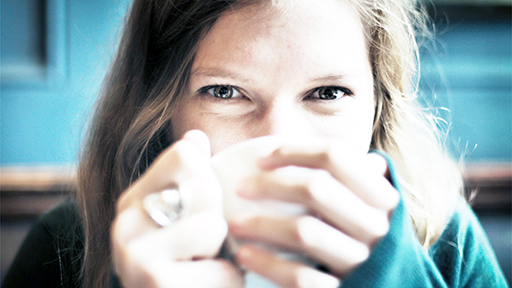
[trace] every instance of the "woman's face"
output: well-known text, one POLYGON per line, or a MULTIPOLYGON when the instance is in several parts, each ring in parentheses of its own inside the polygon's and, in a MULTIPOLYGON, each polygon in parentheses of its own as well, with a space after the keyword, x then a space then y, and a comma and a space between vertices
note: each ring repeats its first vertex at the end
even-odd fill
POLYGON ((191 129, 200 129, 207 133, 212 143, 212 154, 237 142, 260 136, 275 134, 288 135, 298 138, 318 137, 342 142, 344 146, 355 149, 357 153, 367 153, 371 141, 374 113, 373 80, 367 44, 365 38, 363 25, 357 13, 348 3, 338 0, 306 0, 295 1, 282 11, 270 6, 251 6, 226 14, 219 19, 200 44, 193 64, 187 93, 182 97, 172 118, 174 139, 191 129))

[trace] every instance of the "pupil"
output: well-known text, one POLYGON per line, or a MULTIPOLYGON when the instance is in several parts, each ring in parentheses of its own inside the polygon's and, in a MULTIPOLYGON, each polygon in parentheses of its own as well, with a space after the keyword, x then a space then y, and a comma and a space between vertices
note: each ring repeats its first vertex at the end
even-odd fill
POLYGON ((322 99, 335 99, 336 97, 335 93, 334 93, 333 89, 329 88, 325 88, 321 90, 320 97, 322 99))
POLYGON ((231 98, 231 88, 226 86, 221 86, 216 89, 216 91, 215 96, 219 98, 225 98, 223 99, 230 98, 231 98))

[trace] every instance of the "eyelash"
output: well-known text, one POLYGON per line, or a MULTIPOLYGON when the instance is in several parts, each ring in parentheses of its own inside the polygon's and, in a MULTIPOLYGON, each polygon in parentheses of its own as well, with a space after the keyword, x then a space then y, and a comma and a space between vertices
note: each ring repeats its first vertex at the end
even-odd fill
MULTIPOLYGON (((337 86, 323 86, 316 88, 312 92, 308 92, 308 95, 303 99, 308 100, 337 100, 345 96, 349 96, 353 95, 352 91, 348 88, 337 86), (340 91, 344 94, 338 97, 329 99, 325 98, 320 98, 320 94, 318 97, 312 97, 312 95, 316 93, 320 93, 320 91, 326 89, 330 89, 340 91)), ((240 97, 234 97, 232 96, 224 98, 225 97, 219 97, 214 95, 215 92, 210 93, 209 90, 213 89, 226 87, 226 88, 230 89, 231 93, 239 93, 243 97, 245 97, 236 86, 220 84, 218 85, 211 85, 203 87, 198 90, 198 93, 202 95, 208 94, 220 101, 224 100, 225 101, 240 97)))
POLYGON ((338 86, 323 86, 321 87, 315 88, 312 92, 307 94, 309 95, 304 98, 304 99, 313 100, 337 100, 344 97, 345 96, 352 96, 353 94, 351 90, 347 88, 338 86), (319 97, 311 97, 313 94, 320 93, 320 91, 325 89, 329 89, 336 90, 342 93, 343 93, 343 95, 332 99, 328 99, 320 98, 320 94, 319 97))
POLYGON ((219 88, 226 87, 230 89, 233 94, 236 90, 236 92, 243 96, 242 92, 241 94, 238 88, 231 85, 228 85, 221 84, 217 85, 211 85, 203 87, 198 90, 198 93, 203 95, 207 94, 212 96, 217 100, 222 100, 226 101, 235 98, 239 98, 237 97, 225 97, 227 98, 219 97, 215 96, 212 90, 212 93, 209 92, 209 90, 219 88))

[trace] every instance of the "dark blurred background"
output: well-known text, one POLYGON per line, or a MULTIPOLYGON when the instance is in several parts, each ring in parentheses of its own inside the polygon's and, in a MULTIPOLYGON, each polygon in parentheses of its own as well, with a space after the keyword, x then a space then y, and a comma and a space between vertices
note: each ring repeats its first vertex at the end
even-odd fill
MULTIPOLYGON (((0 113, 1 133, 0 140, 1 160, 1 271, 2 279, 29 228, 39 216, 70 196, 75 188, 74 175, 79 148, 87 118, 96 98, 119 35, 118 28, 129 5, 129 0, 1 0, 1 108, 0 113)), ((511 282, 512 224, 511 218, 512 142, 512 73, 511 0, 432 0, 425 3, 431 15, 437 38, 426 42, 421 51, 422 56, 420 94, 425 96, 427 105, 433 108, 436 114, 448 122, 440 127, 448 132, 448 143, 454 155, 466 162, 465 175, 468 195, 472 195, 472 204, 491 241, 507 279, 511 282)))

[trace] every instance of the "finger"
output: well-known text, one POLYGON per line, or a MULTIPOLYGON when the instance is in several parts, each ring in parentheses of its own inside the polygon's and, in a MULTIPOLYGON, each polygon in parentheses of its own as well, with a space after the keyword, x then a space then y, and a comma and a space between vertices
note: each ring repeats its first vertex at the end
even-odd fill
POLYGON ((375 174, 380 175, 382 175, 388 178, 389 174, 388 164, 386 159, 381 155, 377 153, 371 152, 373 153, 368 153, 365 158, 366 163, 366 167, 367 167, 374 170, 375 174))
POLYGON ((135 183, 134 188, 139 193, 145 195, 149 193, 161 191, 168 188, 184 182, 191 178, 195 178, 200 173, 209 169, 209 163, 210 159, 209 152, 204 151, 209 149, 208 140, 205 135, 201 135, 202 132, 195 130, 184 135, 184 138, 176 142, 170 147, 165 150, 154 162, 141 179, 135 183))
POLYGON ((191 141, 192 142, 198 147, 199 151, 202 155, 203 158, 208 158, 211 156, 210 143, 208 136, 202 131, 200 130, 190 130, 183 135, 182 139, 191 141))
POLYGON ((227 235, 228 229, 227 223, 221 214, 210 212, 202 212, 183 219, 162 233, 166 235, 161 239, 168 239, 166 242, 170 250, 169 255, 174 259, 178 261, 183 260, 188 260, 204 258, 213 258, 218 254, 227 235), (180 234, 180 238, 175 236, 180 234))
POLYGON ((210 287, 227 288, 244 287, 244 279, 239 269, 230 262, 226 260, 218 259, 208 259, 204 260, 174 263, 177 265, 173 265, 176 270, 167 270, 163 276, 165 277, 161 287, 210 287), (172 275, 169 271, 173 271, 172 275))
POLYGON ((221 214, 209 211, 194 214, 175 222, 171 225, 163 228, 148 229, 141 235, 140 231, 132 232, 133 223, 129 222, 134 219, 133 215, 125 216, 124 213, 117 218, 113 228, 113 244, 118 247, 123 247, 123 258, 142 261, 150 257, 161 258, 164 254, 164 258, 176 261, 185 261, 194 259, 211 258, 217 255, 227 234, 227 224, 221 214), (128 233, 142 236, 136 238, 125 235, 128 233))
POLYGON ((194 176, 193 172, 205 170, 208 165, 206 161, 200 156, 198 145, 188 140, 180 140, 175 143, 164 151, 160 155, 140 178, 126 192, 122 194, 117 203, 118 211, 123 210, 134 203, 139 202, 148 194, 157 192, 172 188, 194 176))
MULTIPOLYGON (((371 206, 367 204, 324 170, 315 170, 309 169, 309 173, 299 173, 295 175, 291 173, 281 173, 277 170, 260 173, 244 181, 239 187, 239 195, 253 199, 273 199, 301 204, 307 207, 311 213, 318 216, 350 236, 365 243, 372 244, 386 234, 389 228, 388 216, 386 212, 371 206)), ((294 169, 289 171, 293 173, 294 169)))
POLYGON ((141 206, 143 198, 149 194, 159 192, 171 188, 177 188, 180 192, 184 215, 210 209, 222 211, 222 191, 216 175, 210 165, 209 146, 208 140, 205 134, 197 130, 186 133, 185 138, 177 142, 163 152, 154 162, 151 166, 137 182, 126 192, 122 194, 117 204, 117 212, 122 211, 130 206, 141 206))
POLYGON ((245 245, 240 247, 236 254, 237 263, 239 263, 248 270, 252 271, 272 281, 282 287, 317 287, 322 288, 337 287, 340 285, 340 281, 331 275, 321 272, 313 268, 297 263, 285 260, 254 246, 245 245))
POLYGON ((369 168, 372 162, 366 160, 366 156, 351 155, 341 147, 324 144, 318 144, 313 147, 310 145, 298 145, 288 144, 280 147, 267 157, 260 159, 259 165, 264 170, 271 170, 282 167, 289 166, 295 166, 326 170, 335 178, 340 181, 349 189, 355 193, 364 201, 370 205, 390 211, 397 205, 399 198, 398 193, 381 173, 382 168, 369 168))
POLYGON ((111 239, 114 246, 117 245, 121 247, 125 245, 130 241, 138 236, 148 232, 159 228, 156 224, 149 216, 146 212, 136 207, 131 207, 133 208, 126 209, 116 215, 114 222, 112 223, 111 234, 111 239))
POLYGON ((185 287, 193 287, 232 288, 244 287, 244 281, 243 276, 233 264, 225 260, 216 260, 210 259, 195 261, 177 262, 157 261, 149 261, 139 266, 138 273, 126 273, 125 277, 122 277, 123 287, 131 288, 132 287, 174 287, 178 288, 185 287))
POLYGON ((230 232, 236 237, 260 242, 269 243, 287 250, 305 253, 318 262, 326 265, 337 275, 344 275, 358 265, 368 258, 370 249, 367 245, 357 241, 329 225, 313 217, 308 216, 296 217, 298 218, 254 217, 246 217, 230 224, 230 232))

